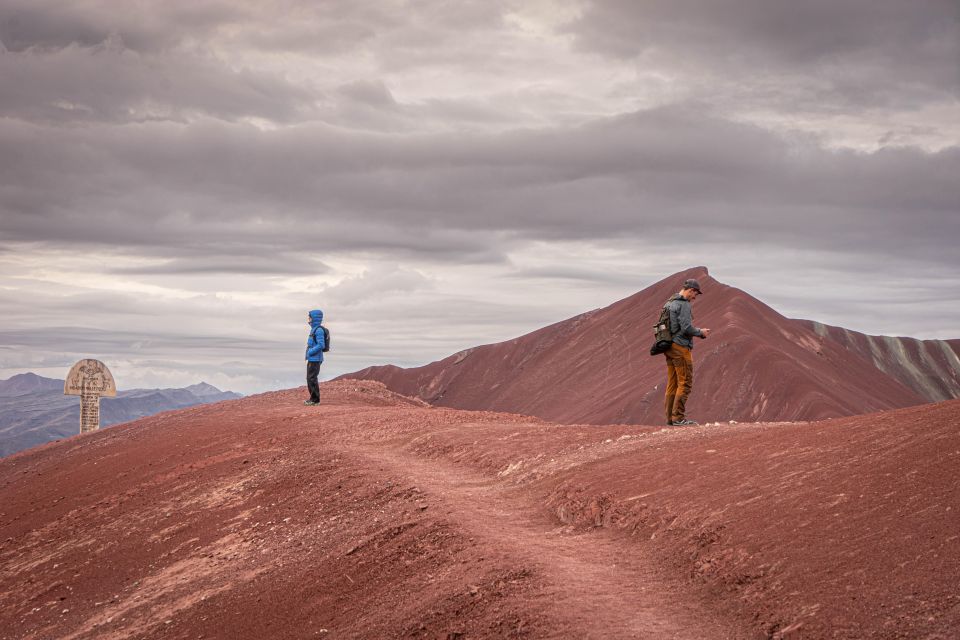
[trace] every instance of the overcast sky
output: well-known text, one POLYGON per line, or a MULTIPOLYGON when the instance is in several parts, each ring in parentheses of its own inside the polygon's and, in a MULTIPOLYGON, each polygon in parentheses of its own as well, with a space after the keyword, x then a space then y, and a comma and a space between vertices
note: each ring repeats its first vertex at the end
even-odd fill
POLYGON ((419 365, 478 344, 501 341, 623 298, 681 269, 704 264, 719 281, 739 287, 784 313, 874 334, 960 339, 960 13, 955 0, 631 0, 609 1, 171 0, 125 3, 108 0, 0 0, 0 379, 26 370, 61 379, 79 357, 106 361, 121 388, 189 385, 201 381, 244 393, 303 385, 306 310, 324 308, 336 344, 321 372, 324 379, 373 364, 419 365))

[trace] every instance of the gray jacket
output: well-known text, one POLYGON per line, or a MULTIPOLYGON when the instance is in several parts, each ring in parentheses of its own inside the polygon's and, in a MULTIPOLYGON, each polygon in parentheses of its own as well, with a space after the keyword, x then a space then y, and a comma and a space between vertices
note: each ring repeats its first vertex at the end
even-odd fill
POLYGON ((673 342, 688 348, 693 349, 693 344, 692 337, 697 336, 703 338, 705 337, 699 328, 693 326, 692 312, 690 303, 682 296, 678 293, 673 296, 667 303, 670 315, 670 329, 673 336, 673 342))

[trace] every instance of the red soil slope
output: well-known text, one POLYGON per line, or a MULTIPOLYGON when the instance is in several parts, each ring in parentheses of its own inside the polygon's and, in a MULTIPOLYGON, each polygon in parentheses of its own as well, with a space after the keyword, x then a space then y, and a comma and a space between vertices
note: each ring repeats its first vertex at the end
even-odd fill
MULTIPOLYGON (((814 420, 902 407, 943 399, 897 377, 901 367, 878 368, 876 360, 833 339, 830 332, 818 331, 811 323, 787 319, 745 292, 720 283, 700 267, 677 274, 608 307, 577 316, 510 341, 474 348, 422 367, 406 369, 388 365, 368 368, 342 377, 379 380, 403 395, 417 396, 433 404, 459 408, 517 412, 565 423, 663 423, 664 357, 649 357, 653 326, 662 305, 688 276, 698 278, 706 293, 693 303, 695 324, 715 330, 710 339, 694 341, 695 385, 688 407, 690 416, 701 421, 734 420, 814 420)), ((948 397, 960 397, 960 382, 950 388, 948 397)))
POLYGON ((960 397, 960 340, 920 340, 906 337, 872 336, 816 322, 799 320, 795 322, 810 328, 819 335, 832 340, 889 375, 900 381, 928 400, 935 402, 960 397))
POLYGON ((0 461, 0 639, 239 638, 953 638, 960 622, 960 401, 808 424, 741 424, 721 427, 563 426, 515 415, 431 408, 367 381, 324 384, 324 405, 307 409, 300 389, 172 412, 33 449, 0 461))

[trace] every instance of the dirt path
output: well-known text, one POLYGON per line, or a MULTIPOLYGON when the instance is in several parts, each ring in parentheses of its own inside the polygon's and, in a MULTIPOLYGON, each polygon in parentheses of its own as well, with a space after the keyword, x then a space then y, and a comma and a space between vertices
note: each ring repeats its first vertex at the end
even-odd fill
POLYGON ((685 639, 754 637, 730 619, 720 619, 695 601, 676 584, 655 569, 652 561, 627 539, 602 532, 576 532, 557 523, 538 500, 523 488, 511 487, 459 465, 436 459, 425 460, 410 452, 386 447, 347 446, 337 449, 342 456, 358 456, 417 485, 439 503, 429 508, 441 510, 485 547, 527 566, 535 566, 548 584, 548 606, 569 631, 563 637, 590 638, 666 638, 685 639))
POLYGON ((519 415, 430 408, 369 382, 327 383, 322 408, 304 409, 302 388, 170 413, 57 443, 0 462, 0 640, 117 638, 339 640, 377 638, 460 640, 623 638, 953 638, 958 623, 960 402, 820 423, 734 425, 673 430, 641 425, 557 425, 519 415))

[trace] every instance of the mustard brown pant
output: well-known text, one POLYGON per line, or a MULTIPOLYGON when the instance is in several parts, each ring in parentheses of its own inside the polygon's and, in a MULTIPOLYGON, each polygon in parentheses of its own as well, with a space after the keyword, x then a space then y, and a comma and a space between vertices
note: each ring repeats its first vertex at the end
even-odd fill
POLYGON ((676 422, 685 419, 685 405, 691 391, 693 382, 693 365, 691 349, 674 343, 665 353, 668 373, 665 397, 665 415, 668 423, 676 422))

